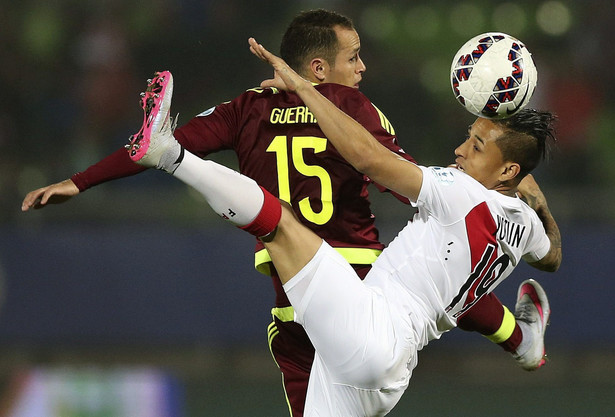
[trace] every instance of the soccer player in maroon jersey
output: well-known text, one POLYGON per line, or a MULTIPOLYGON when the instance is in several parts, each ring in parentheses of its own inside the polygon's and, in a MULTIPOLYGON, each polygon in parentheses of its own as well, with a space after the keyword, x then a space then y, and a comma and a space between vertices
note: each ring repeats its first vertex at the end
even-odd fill
MULTIPOLYGON (((238 156, 240 171, 255 180, 271 193, 292 204, 298 218, 343 255, 363 278, 384 246, 379 240, 369 204, 367 187, 371 181, 352 167, 330 146, 309 111, 298 98, 269 89, 251 89, 231 101, 209 109, 175 130, 174 136, 183 147, 201 158, 221 150, 233 150, 238 156)), ((317 89, 332 100, 338 99, 340 107, 360 123, 387 148, 407 159, 412 160, 398 145, 392 126, 381 112, 363 96, 343 94, 346 88, 357 88, 366 68, 359 56, 360 41, 350 19, 322 9, 303 13, 293 20, 285 34, 281 46, 282 57, 304 77, 320 85, 317 89)), ((284 377, 284 387, 292 416, 302 416, 310 369, 314 356, 314 350, 303 328, 293 321, 293 311, 268 256, 261 243, 257 243, 255 261, 257 270, 271 275, 276 294, 274 320, 269 327, 269 342, 272 353, 284 377)), ((103 182, 139 173, 146 169, 133 163, 123 148, 85 170, 62 182, 32 191, 24 199, 22 209, 38 208, 57 199, 62 201, 103 182)), ((510 351, 518 346, 522 336, 513 316, 494 296, 485 297, 459 321, 459 327, 468 330, 477 330, 510 351)))

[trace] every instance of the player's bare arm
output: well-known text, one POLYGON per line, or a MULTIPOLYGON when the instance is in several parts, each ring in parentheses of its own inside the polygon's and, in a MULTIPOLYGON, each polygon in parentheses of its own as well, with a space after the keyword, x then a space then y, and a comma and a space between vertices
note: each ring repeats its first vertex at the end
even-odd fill
POLYGON ((414 164, 396 155, 376 141, 373 137, 364 127, 340 110, 314 88, 311 83, 301 77, 280 58, 272 54, 261 45, 256 42, 254 38, 249 38, 251 52, 264 61, 269 63, 275 69, 275 75, 273 79, 263 81, 261 87, 273 87, 297 93, 315 116, 321 128, 327 137, 344 158, 357 170, 367 175, 376 182, 411 199, 416 201, 422 184, 422 171, 414 164))
POLYGON ((66 179, 66 180, 37 189, 30 192, 26 195, 22 203, 21 211, 27 211, 31 208, 38 209, 43 208, 48 204, 56 204, 63 203, 79 193, 80 191, 71 179, 66 179))
POLYGON ((546 198, 532 175, 528 173, 518 185, 518 192, 531 208, 535 210, 542 222, 546 232, 551 242, 551 248, 545 257, 538 261, 529 263, 532 266, 538 269, 551 272, 555 272, 559 267, 562 259, 561 238, 559 228, 548 207, 546 198))

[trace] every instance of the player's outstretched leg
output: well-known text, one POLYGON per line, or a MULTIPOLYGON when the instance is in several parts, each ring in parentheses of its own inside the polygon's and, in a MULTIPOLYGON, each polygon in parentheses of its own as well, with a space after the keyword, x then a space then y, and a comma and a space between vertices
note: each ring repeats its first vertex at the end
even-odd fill
POLYGON ((211 161, 206 161, 187 151, 173 137, 174 124, 170 117, 170 111, 173 88, 173 79, 170 71, 156 72, 153 79, 148 80, 148 86, 141 99, 141 105, 144 111, 144 119, 141 129, 130 138, 130 143, 126 146, 129 156, 134 162, 147 167, 154 167, 165 171, 194 188, 202 194, 210 206, 221 216, 241 228, 258 237, 267 236, 275 229, 281 217, 281 206, 279 200, 261 187, 253 180, 235 171, 211 161))
POLYGON ((139 131, 130 137, 130 143, 126 145, 130 158, 135 162, 141 165, 164 170, 172 173, 177 167, 178 159, 181 159, 181 148, 173 136, 174 125, 173 120, 170 116, 170 111, 173 89, 173 77, 169 71, 156 72, 154 77, 148 80, 147 90, 141 94, 140 104, 144 111, 143 123, 139 131))
POLYGON ((518 291, 517 302, 515 308, 515 317, 523 333, 523 339, 516 351, 512 353, 518 364, 524 369, 530 371, 535 370, 545 364, 546 360, 544 341, 544 336, 550 315, 550 306, 545 292, 541 286, 533 279, 529 279, 521 283, 518 291))

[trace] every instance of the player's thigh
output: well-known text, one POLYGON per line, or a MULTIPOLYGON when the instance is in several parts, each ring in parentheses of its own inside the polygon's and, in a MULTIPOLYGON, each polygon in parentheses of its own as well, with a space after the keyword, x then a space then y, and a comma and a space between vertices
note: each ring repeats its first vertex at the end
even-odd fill
POLYGON ((294 213, 287 205, 283 205, 282 214, 276 230, 271 235, 263 238, 263 242, 272 260, 279 275, 280 281, 284 284, 299 272, 315 255, 322 243, 322 239, 309 229, 298 221, 294 213))
POLYGON ((405 375, 403 370, 406 358, 400 353, 395 326, 387 300, 378 290, 365 286, 350 265, 333 249, 325 242, 310 263, 285 286, 290 299, 294 306, 298 321, 304 326, 318 354, 332 374, 335 382, 366 388, 382 388, 396 381, 405 375))

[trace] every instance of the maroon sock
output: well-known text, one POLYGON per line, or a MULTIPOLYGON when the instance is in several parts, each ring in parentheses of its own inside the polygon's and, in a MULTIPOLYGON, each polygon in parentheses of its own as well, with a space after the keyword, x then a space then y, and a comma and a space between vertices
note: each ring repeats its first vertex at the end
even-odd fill
POLYGON ((282 208, 279 200, 261 186, 261 188, 264 194, 264 198, 263 205, 258 215, 252 222, 247 225, 238 227, 257 237, 263 237, 274 231, 280 221, 282 208))
POLYGON ((508 310, 503 306, 501 302, 495 294, 490 293, 484 296, 463 315, 458 320, 458 327, 466 331, 475 331, 485 336, 499 345, 505 350, 511 352, 516 350, 520 343, 522 338, 522 333, 518 324, 514 323, 514 328, 509 337, 500 342, 501 337, 497 333, 502 329, 504 320, 508 320, 506 324, 511 325, 514 318, 508 310))

